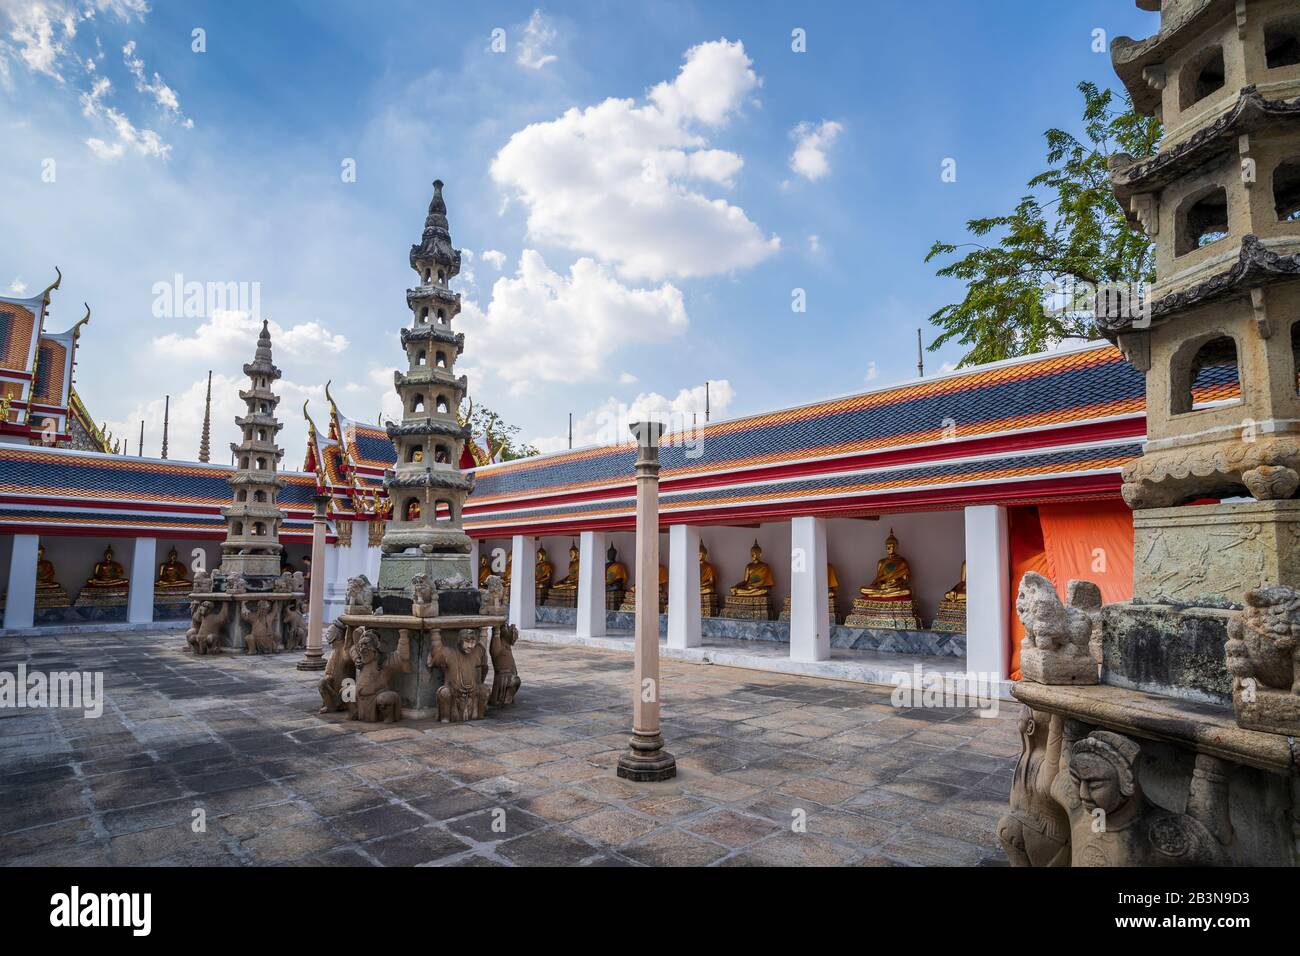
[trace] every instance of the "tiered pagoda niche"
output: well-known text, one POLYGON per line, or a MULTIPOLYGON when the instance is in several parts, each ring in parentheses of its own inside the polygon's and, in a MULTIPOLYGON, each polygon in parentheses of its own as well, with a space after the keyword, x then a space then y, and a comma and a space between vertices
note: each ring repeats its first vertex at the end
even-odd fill
POLYGON ((470 431, 458 421, 457 411, 467 390, 467 379, 455 374, 455 364, 464 346, 464 334, 452 331, 452 322, 460 311, 460 295, 450 290, 449 281, 460 272, 461 253, 452 247, 441 181, 436 181, 420 243, 411 247, 409 261, 419 277, 419 285, 407 291, 406 302, 412 313, 411 325, 400 331, 407 369, 395 373, 395 386, 402 403, 402 420, 388 423, 387 432, 397 451, 397 462, 384 481, 393 511, 383 540, 379 587, 381 592, 406 590, 415 575, 423 573, 433 580, 458 577, 474 581, 469 562, 470 540, 461 527, 463 502, 472 489, 472 478, 459 470, 460 456, 470 431))
POLYGON ((1111 57, 1139 112, 1163 119, 1165 136, 1153 158, 1112 157, 1111 178, 1121 205, 1154 242, 1158 280, 1141 296, 1112 296, 1098 303, 1098 323, 1146 378, 1147 439, 1142 456, 1124 469, 1123 497, 1134 510, 1134 599, 1103 606, 1097 587, 1070 581, 1065 603, 1051 582, 1033 573, 1021 580, 1016 608, 1026 633, 1020 652, 1023 750, 999 833, 1012 863, 1028 865, 1294 865, 1300 861, 1296 736, 1300 731, 1300 657, 1294 650, 1300 619, 1300 235, 1300 24, 1294 0, 1137 0, 1140 8, 1160 11, 1160 32, 1147 40, 1115 39, 1111 57))

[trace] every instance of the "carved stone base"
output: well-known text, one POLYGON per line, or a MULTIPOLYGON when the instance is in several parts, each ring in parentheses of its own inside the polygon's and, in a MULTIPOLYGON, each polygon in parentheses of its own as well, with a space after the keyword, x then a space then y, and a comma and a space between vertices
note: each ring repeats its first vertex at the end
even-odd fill
POLYGON ((438 554, 404 554, 385 554, 381 557, 378 583, 376 587, 381 597, 390 594, 409 594, 412 579, 418 574, 424 574, 431 582, 459 576, 471 582, 476 579, 471 572, 469 554, 442 553, 438 554))
POLYGON ((1241 679, 1234 680, 1233 701, 1238 726, 1245 729, 1300 738, 1300 697, 1293 693, 1256 686, 1247 690, 1241 679))
MULTIPOLYGON (((618 608, 606 608, 612 610, 616 610, 623 613, 635 613, 636 589, 634 585, 633 587, 624 592, 623 598, 618 608)), ((667 596, 666 592, 661 590, 659 596, 659 602, 658 613, 666 613, 667 609, 667 596)))
POLYGON ((630 741, 630 750, 619 757, 616 772, 618 777, 636 782, 658 782, 674 778, 676 774, 676 761, 673 755, 662 749, 662 736, 646 737, 634 734, 630 741))
POLYGON ((1048 651, 1036 648, 1021 649, 1020 664, 1023 679, 1043 684, 1060 685, 1089 685, 1098 683, 1098 666, 1090 656, 1070 656, 1060 651, 1048 651))
POLYGON ((910 630, 920 630, 921 628, 914 601, 909 599, 887 601, 860 597, 853 601, 853 611, 844 622, 847 627, 910 630))
POLYGON ((1208 607, 1240 606, 1245 590, 1277 584, 1300 588, 1300 500, 1280 500, 1151 509, 1134 512, 1134 602, 1139 603, 1171 603, 1208 607))
POLYGON ((68 607, 72 604, 65 590, 60 586, 56 589, 37 590, 35 604, 36 609, 45 608, 68 607))
POLYGON ((701 617, 714 617, 718 616, 719 608, 719 599, 716 593, 710 594, 701 594, 701 617))
POLYGON ((766 621, 772 619, 767 595, 727 595, 721 617, 730 619, 766 621))
POLYGON ((1234 426, 1221 439, 1183 447, 1147 448, 1141 457, 1123 468, 1122 495, 1133 509, 1172 507, 1200 497, 1220 498, 1249 494, 1259 499, 1277 500, 1290 498, 1300 486, 1300 439, 1293 435, 1260 434, 1252 441, 1242 440, 1242 428, 1234 426))
POLYGON ((83 588, 72 606, 79 607, 108 607, 125 605, 128 600, 129 590, 126 586, 121 588, 83 588))
MULTIPOLYGON (((839 623, 839 617, 835 597, 833 593, 828 593, 828 609, 832 623, 839 623)), ((777 619, 780 621, 789 621, 791 613, 791 599, 788 595, 784 600, 782 610, 777 619)))
POLYGON ((955 601, 945 600, 940 603, 937 615, 932 623, 931 630, 954 633, 966 633, 966 617, 967 603, 963 601, 955 601))
POLYGON ((634 594, 634 588, 630 591, 618 590, 606 590, 605 595, 605 606, 607 611, 618 611, 623 608, 627 594, 634 594))

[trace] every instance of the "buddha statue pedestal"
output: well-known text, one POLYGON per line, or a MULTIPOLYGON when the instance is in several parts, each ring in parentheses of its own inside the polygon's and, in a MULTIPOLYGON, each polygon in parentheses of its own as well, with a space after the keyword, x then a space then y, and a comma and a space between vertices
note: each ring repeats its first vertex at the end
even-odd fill
POLYGON ((544 601, 544 606, 555 608, 576 608, 577 589, 564 589, 552 587, 549 591, 544 601))
POLYGON ((767 595, 736 595, 732 594, 727 596, 720 617, 729 619, 771 621, 771 612, 767 595))
POLYGON ((719 601, 717 593, 710 593, 706 594, 701 594, 701 617, 715 617, 719 616, 719 601))
POLYGON ((966 600, 945 600, 940 603, 938 611, 930 630, 957 633, 965 633, 966 625, 966 600))
MULTIPOLYGON (((635 613, 636 589, 634 585, 624 593, 621 603, 617 610, 624 613, 635 613)), ((663 614, 667 612, 667 590, 661 589, 659 595, 658 613, 663 614)))
MULTIPOLYGON (((52 587, 38 588, 35 598, 35 609, 70 607, 71 600, 65 589, 57 583, 52 587)), ((0 607, 3 607, 3 602, 0 602, 0 607)))
POLYGON ((886 599, 859 597, 854 600, 852 613, 845 619, 845 625, 851 627, 877 629, 921 630, 914 601, 909 595, 898 599, 886 599))
POLYGON ((622 610, 627 599, 627 595, 631 594, 634 601, 634 589, 627 591, 621 590, 606 590, 605 595, 605 605, 607 611, 617 611, 622 610))
MULTIPOLYGON (((835 624, 839 623, 839 617, 837 605, 834 593, 828 593, 828 606, 831 622, 835 624)), ((782 610, 778 616, 778 620, 788 622, 791 616, 791 599, 788 595, 784 600, 782 610)))

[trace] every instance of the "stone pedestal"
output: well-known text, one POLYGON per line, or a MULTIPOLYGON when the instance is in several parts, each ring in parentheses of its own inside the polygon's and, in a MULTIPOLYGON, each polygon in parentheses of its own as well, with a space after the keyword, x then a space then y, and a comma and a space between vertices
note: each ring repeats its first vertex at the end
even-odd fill
POLYGON ((767 595, 730 595, 725 596, 725 603, 720 616, 726 618, 742 620, 753 620, 766 621, 771 619, 771 611, 767 595))
MULTIPOLYGON (((839 623, 839 619, 838 610, 834 594, 828 594, 828 607, 831 623, 835 624, 839 623)), ((791 597, 787 596, 784 600, 782 610, 778 616, 777 620, 787 622, 790 620, 791 612, 791 597)))
MULTIPOLYGON (((626 591, 619 589, 617 590, 605 590, 605 607, 607 611, 619 611, 623 609, 625 604, 627 594, 632 593, 634 598, 634 591, 626 591)), ((630 610, 635 610, 634 606, 630 610)))
POLYGON ((1287 499, 1139 510, 1134 512, 1134 602, 1139 603, 1165 603, 1210 607, 1240 607, 1246 590, 1278 584, 1300 589, 1300 500, 1287 499))
POLYGON ((853 611, 844 622, 846 626, 865 628, 913 630, 920 630, 921 626, 916 610, 914 601, 910 598, 898 600, 883 600, 860 597, 853 601, 853 611))
MULTIPOLYGON (((479 644, 488 651, 493 627, 502 627, 506 622, 505 616, 489 615, 443 615, 427 618, 401 614, 379 614, 371 615, 344 613, 335 620, 346 628, 364 627, 379 638, 381 650, 385 655, 396 652, 400 630, 408 630, 410 642, 410 671, 395 675, 390 687, 400 695, 403 719, 437 718, 437 692, 444 682, 440 669, 428 667, 429 651, 440 644, 449 648, 457 648, 459 629, 472 628, 479 630, 479 644)), ((493 680, 490 673, 485 682, 489 688, 493 680)))
POLYGON ((70 598, 61 585, 56 588, 44 589, 37 589, 35 597, 35 609, 68 607, 72 604, 70 598))
POLYGON ((240 611, 243 606, 255 606, 256 602, 263 600, 270 601, 275 612, 272 616, 273 624, 272 629, 275 639, 277 652, 284 649, 284 630, 283 625, 284 609, 288 602, 297 601, 305 597, 304 592, 248 591, 235 593, 223 592, 192 593, 187 599, 192 602, 212 601, 218 614, 223 605, 229 605, 228 619, 221 633, 220 645, 222 649, 243 653, 246 649, 246 638, 250 631, 249 625, 240 618, 240 611))
POLYGON ((128 603, 129 587, 125 586, 118 588, 82 588, 73 604, 74 607, 113 607, 124 606, 128 603))
POLYGON ((717 593, 701 594, 700 603, 702 617, 716 617, 719 613, 719 597, 717 593))
POLYGON ((471 583, 473 579, 469 555, 457 553, 437 553, 433 554, 411 553, 407 554, 384 554, 381 560, 377 590, 382 597, 391 594, 409 594, 410 581, 418 574, 424 574, 431 582, 459 576, 471 583))

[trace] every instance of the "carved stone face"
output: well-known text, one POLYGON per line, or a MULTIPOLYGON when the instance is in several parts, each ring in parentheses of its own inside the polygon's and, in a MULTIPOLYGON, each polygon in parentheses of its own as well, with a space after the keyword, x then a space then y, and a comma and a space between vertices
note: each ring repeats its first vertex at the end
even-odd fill
POLYGON ((1127 799, 1122 792, 1117 771, 1111 763, 1098 757, 1084 755, 1075 757, 1071 764, 1070 771, 1072 780, 1077 786, 1079 798, 1087 810, 1091 812, 1099 808, 1109 815, 1124 805, 1127 799))
POLYGON ((459 632, 459 645, 461 652, 467 655, 471 654, 477 644, 477 633, 472 629, 461 629, 459 632))
POLYGON ((264 614, 270 610, 271 606, 269 601, 263 600, 257 604, 258 611, 264 614))
POLYGON ((354 654, 356 662, 361 665, 368 664, 376 659, 378 655, 378 647, 376 639, 369 635, 365 635, 356 644, 354 650, 354 654))

